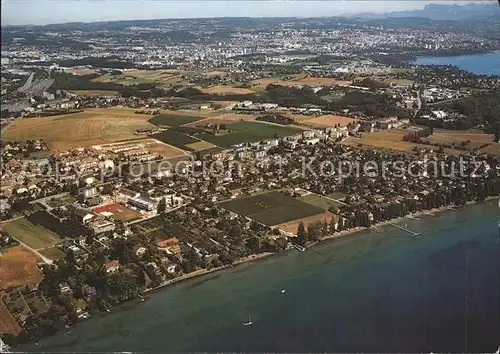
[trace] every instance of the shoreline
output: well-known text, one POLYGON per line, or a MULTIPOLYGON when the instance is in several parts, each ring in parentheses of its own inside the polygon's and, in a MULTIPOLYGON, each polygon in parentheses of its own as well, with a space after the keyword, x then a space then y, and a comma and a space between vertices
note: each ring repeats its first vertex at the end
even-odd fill
POLYGON ((265 252, 262 253, 251 255, 237 260, 232 264, 214 268, 208 269, 199 269, 195 271, 183 275, 167 281, 154 288, 147 289, 144 291, 144 295, 158 291, 170 285, 176 284, 176 283, 191 279, 226 269, 232 268, 237 265, 241 264, 248 263, 266 258, 271 256, 276 253, 265 252))
MULTIPOLYGON (((499 199, 499 196, 488 196, 485 200, 480 202, 472 201, 467 202, 467 204, 462 206, 453 205, 448 205, 428 210, 421 210, 404 216, 389 220, 382 221, 374 224, 369 227, 357 227, 341 231, 322 238, 319 241, 308 243, 306 249, 325 242, 344 237, 356 234, 360 232, 369 230, 399 222, 409 219, 418 219, 424 216, 433 216, 437 213, 453 211, 467 206, 479 204, 493 200, 499 199)), ((158 291, 168 286, 187 280, 203 276, 230 268, 240 264, 248 263, 260 260, 286 252, 295 249, 293 248, 288 248, 282 251, 273 253, 269 252, 261 253, 248 256, 237 260, 230 265, 225 265, 220 267, 208 269, 199 269, 195 271, 170 280, 154 288, 148 289, 144 291, 144 295, 158 291)))
MULTIPOLYGON (((447 212, 460 209, 469 206, 482 204, 486 202, 499 199, 499 196, 489 196, 483 201, 478 202, 472 201, 463 206, 449 205, 438 208, 434 208, 429 210, 424 210, 409 214, 405 216, 380 222, 368 227, 358 227, 342 231, 323 238, 318 241, 307 244, 306 250, 317 245, 331 241, 338 238, 354 235, 362 231, 367 231, 373 228, 394 223, 400 222, 406 219, 417 219, 423 216, 433 216, 437 213, 447 212)), ((273 253, 267 252, 248 256, 237 260, 232 264, 210 269, 199 269, 195 271, 170 280, 154 288, 147 289, 142 293, 144 297, 149 294, 159 291, 169 286, 183 281, 200 277, 227 269, 237 265, 261 260, 287 252, 295 248, 288 248, 282 251, 273 253)), ((111 306, 119 311, 122 305, 137 299, 130 299, 132 300, 111 306)), ((105 312, 99 314, 103 316, 107 314, 105 312)), ((98 314, 92 314, 93 317, 98 314)), ((91 317, 88 321, 92 321, 91 317)), ((79 323, 74 324, 78 325, 79 323)))
POLYGON ((471 205, 475 205, 490 201, 495 200, 500 198, 500 196, 488 196, 484 200, 479 202, 475 201, 468 201, 465 205, 459 206, 453 204, 427 210, 422 210, 399 217, 394 219, 381 221, 374 224, 369 227, 357 227, 339 232, 322 238, 318 241, 313 242, 307 245, 307 249, 308 248, 326 241, 332 240, 338 238, 347 236, 363 231, 367 231, 371 229, 377 230, 377 227, 385 226, 403 221, 408 219, 413 220, 411 219, 417 220, 421 217, 426 216, 433 216, 437 213, 447 212, 457 210, 461 208, 466 207, 471 205))

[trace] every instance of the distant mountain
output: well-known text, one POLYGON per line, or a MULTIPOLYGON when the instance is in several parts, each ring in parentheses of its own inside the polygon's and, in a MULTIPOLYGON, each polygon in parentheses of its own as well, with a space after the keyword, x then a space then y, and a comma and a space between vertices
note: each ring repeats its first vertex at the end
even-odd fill
POLYGON ((395 18, 414 17, 425 18, 433 20, 449 20, 453 21, 472 20, 479 20, 495 18, 498 16, 500 9, 499 5, 496 0, 495 2, 479 3, 460 5, 455 4, 451 5, 435 4, 431 4, 427 5, 421 10, 404 11, 384 13, 380 14, 376 13, 361 13, 353 16, 359 18, 376 19, 395 18))

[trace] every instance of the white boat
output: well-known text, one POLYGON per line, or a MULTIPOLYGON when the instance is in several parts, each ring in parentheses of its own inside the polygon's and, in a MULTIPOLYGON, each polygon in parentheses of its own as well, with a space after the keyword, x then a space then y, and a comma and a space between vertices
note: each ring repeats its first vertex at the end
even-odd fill
POLYGON ((253 325, 254 323, 251 318, 251 315, 249 315, 249 320, 242 323, 242 325, 247 326, 253 325))
POLYGON ((282 288, 281 293, 285 293, 286 291, 287 290, 283 289, 282 288))

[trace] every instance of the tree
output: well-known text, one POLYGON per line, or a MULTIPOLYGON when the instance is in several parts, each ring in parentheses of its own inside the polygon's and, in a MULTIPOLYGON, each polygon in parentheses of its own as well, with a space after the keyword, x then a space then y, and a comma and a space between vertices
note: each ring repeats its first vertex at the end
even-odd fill
POLYGON ((308 240, 308 236, 306 232, 305 227, 303 222, 299 222, 301 223, 298 225, 297 237, 297 241, 299 245, 304 245, 306 244, 308 240))
POLYGON ((256 236, 252 236, 247 239, 246 244, 247 248, 249 249, 251 253, 258 253, 260 250, 260 241, 258 237, 256 236))
POLYGON ((159 214, 163 214, 166 210, 166 200, 164 196, 159 202, 157 208, 157 213, 159 214))
POLYGON ((337 223, 336 222, 334 217, 332 217, 330 221, 329 228, 329 232, 332 234, 336 232, 337 223))
POLYGON ((307 236, 308 240, 312 241, 316 241, 319 240, 320 232, 320 225, 317 223, 313 223, 315 224, 309 224, 307 230, 307 236))
POLYGON ((239 225, 238 224, 234 224, 231 229, 229 234, 232 239, 236 240, 240 239, 241 235, 241 229, 239 225))

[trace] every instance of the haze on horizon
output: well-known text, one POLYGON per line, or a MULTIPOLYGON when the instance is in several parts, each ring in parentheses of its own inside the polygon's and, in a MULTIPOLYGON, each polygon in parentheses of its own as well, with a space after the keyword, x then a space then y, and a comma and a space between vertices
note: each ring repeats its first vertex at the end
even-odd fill
POLYGON ((217 17, 308 17, 331 16, 364 12, 385 12, 421 9, 429 3, 464 4, 471 1, 418 1, 389 1, 325 0, 321 1, 307 0, 258 0, 254 1, 222 0, 217 1, 207 0, 184 0, 180 1, 172 0, 2 0, 1 20, 3 25, 40 25, 73 22, 87 22, 150 19, 217 17))

